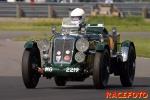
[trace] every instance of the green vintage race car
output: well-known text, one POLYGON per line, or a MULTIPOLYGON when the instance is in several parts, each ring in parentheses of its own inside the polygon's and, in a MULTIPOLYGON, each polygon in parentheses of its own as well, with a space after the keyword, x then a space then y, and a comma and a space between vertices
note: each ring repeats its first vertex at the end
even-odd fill
POLYGON ((113 74, 116 76, 120 76, 120 80, 123 87, 128 87, 132 86, 134 79, 136 63, 136 55, 134 43, 130 40, 126 40, 120 43, 120 34, 116 32, 116 28, 112 28, 112 32, 110 35, 104 26, 104 23, 101 21, 96 21, 96 23, 88 23, 85 25, 72 24, 69 18, 64 18, 62 24, 62 29, 58 34, 55 30, 57 29, 54 26, 52 29, 53 35, 51 39, 43 38, 36 40, 31 40, 25 43, 25 48, 22 59, 22 76, 24 84, 26 88, 34 88, 36 87, 41 76, 45 77, 50 80, 53 76, 57 86, 64 86, 67 81, 83 81, 91 75, 93 76, 93 82, 96 89, 102 89, 106 87, 109 79, 109 74, 113 74), (42 59, 44 63, 41 67, 41 58, 40 49, 42 52, 42 59))

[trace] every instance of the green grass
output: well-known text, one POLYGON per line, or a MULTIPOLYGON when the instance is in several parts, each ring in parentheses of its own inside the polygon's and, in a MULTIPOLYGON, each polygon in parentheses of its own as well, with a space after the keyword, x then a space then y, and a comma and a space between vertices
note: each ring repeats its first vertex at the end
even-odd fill
POLYGON ((127 26, 119 26, 115 25, 109 26, 111 25, 107 25, 105 26, 108 31, 111 32, 112 31, 112 27, 116 27, 117 28, 117 32, 150 32, 150 26, 129 26, 131 25, 127 26))
MULTIPOLYGON (((133 41, 135 45, 136 51, 137 56, 141 57, 145 57, 150 58, 150 43, 149 45, 150 41, 150 38, 121 38, 121 41, 126 40, 132 40, 133 41)), ((49 38, 52 37, 47 35, 47 34, 39 34, 35 36, 31 36, 32 39, 37 40, 35 39, 39 39, 43 37, 49 38)), ((29 36, 22 36, 24 37, 15 38, 12 40, 17 41, 27 41, 31 38, 29 36)))
MULTIPOLYGON (((37 26, 29 26, 31 27, 27 26, 21 26, 21 24, 18 28, 18 26, 14 27, 14 25, 10 26, 9 25, 9 29, 6 25, 5 27, 3 26, 0 27, 0 31, 38 31, 47 32, 47 31, 51 32, 51 26, 39 26, 41 27, 37 26)), ((118 32, 150 32, 150 26, 137 26, 139 27, 135 26, 123 26, 111 25, 113 26, 109 25, 106 25, 105 28, 110 32, 112 29, 112 27, 116 27, 118 32)), ((57 27, 57 31, 59 32, 61 28, 61 26, 55 26, 57 27)))
MULTIPOLYGON (((39 20, 34 21, 33 22, 31 18, 31 22, 0 22, 0 31, 51 31, 51 26, 55 25, 56 26, 60 26, 62 21, 63 20, 59 18, 55 19, 57 18, 42 18, 44 19, 39 18, 39 20)), ((19 20, 18 18, 17 20, 19 20)))
MULTIPOLYGON (((120 32, 150 32, 150 22, 146 22, 143 18, 137 17, 133 18, 129 18, 121 19, 117 17, 104 16, 100 16, 94 17, 95 16, 90 16, 90 17, 86 19, 86 24, 87 22, 92 23, 94 23, 94 20, 97 19, 100 20, 98 19, 103 19, 104 21, 105 26, 108 31, 111 31, 112 26, 113 27, 117 27, 117 31, 120 32), (88 20, 89 19, 91 20, 88 20)), ((37 21, 25 22, 0 22, 0 31, 41 31, 45 32, 46 31, 51 31, 51 26, 55 25, 56 27, 57 25, 57 31, 60 31, 61 27, 62 19, 58 18, 59 19, 55 18, 42 18, 44 19, 35 20, 37 21)), ((95 22, 99 22, 97 20, 95 22)))
POLYGON ((150 23, 149 22, 145 22, 143 18, 139 17, 134 17, 126 18, 122 19, 118 17, 106 16, 89 16, 89 20, 87 20, 87 22, 92 23, 93 23, 93 20, 96 20, 96 22, 101 19, 103 20, 105 25, 112 25, 123 26, 132 25, 137 26, 146 25, 147 26, 148 25, 149 27, 150 23))
POLYGON ((141 57, 145 57, 150 58, 150 43, 149 45, 150 41, 150 38, 121 38, 121 41, 128 39, 133 41, 135 45, 136 51, 137 56, 141 57))
POLYGON ((100 18, 101 19, 104 21, 104 25, 108 31, 111 31, 112 27, 116 27, 118 32, 150 32, 150 27, 149 29, 150 25, 150 22, 144 20, 143 18, 139 17, 134 17, 122 19, 118 18, 120 17, 116 17, 106 16, 108 17, 104 16, 95 16, 97 17, 93 16, 91 16, 88 18, 90 19, 85 22, 88 23, 95 23, 100 22, 100 18))

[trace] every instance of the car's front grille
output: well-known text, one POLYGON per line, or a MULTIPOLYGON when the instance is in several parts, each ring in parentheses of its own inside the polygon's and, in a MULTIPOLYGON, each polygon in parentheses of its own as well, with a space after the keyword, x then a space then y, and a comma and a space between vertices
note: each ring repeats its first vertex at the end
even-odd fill
POLYGON ((74 39, 63 39, 57 38, 59 39, 55 39, 54 44, 54 55, 53 59, 54 57, 53 61, 57 63, 67 63, 71 62, 72 58, 72 55, 73 51, 72 53, 74 46, 74 39))

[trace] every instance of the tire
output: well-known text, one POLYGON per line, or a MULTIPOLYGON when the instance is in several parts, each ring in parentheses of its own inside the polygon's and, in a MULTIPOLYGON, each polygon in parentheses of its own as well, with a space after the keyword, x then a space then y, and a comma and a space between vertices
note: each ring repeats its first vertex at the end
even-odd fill
POLYGON ((29 49, 25 49, 23 54, 22 61, 22 76, 24 84, 26 88, 35 88, 37 86, 39 79, 41 75, 41 74, 36 71, 36 64, 39 68, 41 65, 41 61, 40 54, 37 49, 33 47, 34 48, 29 49))
POLYGON ((62 76, 55 76, 54 79, 57 86, 65 86, 66 82, 66 78, 62 76))
POLYGON ((120 80, 123 87, 128 87, 132 86, 134 80, 135 70, 136 64, 135 55, 135 51, 132 45, 129 47, 128 58, 129 59, 125 62, 120 62, 120 80))
POLYGON ((110 58, 109 53, 107 49, 105 49, 101 52, 96 52, 94 60, 93 76, 93 82, 96 89, 104 89, 107 85, 109 78, 109 70, 110 58))

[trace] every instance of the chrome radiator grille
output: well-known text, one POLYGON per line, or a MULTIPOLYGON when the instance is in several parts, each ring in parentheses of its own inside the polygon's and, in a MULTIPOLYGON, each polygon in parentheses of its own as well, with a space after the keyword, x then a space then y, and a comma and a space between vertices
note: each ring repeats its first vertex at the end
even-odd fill
POLYGON ((74 46, 74 39, 55 39, 54 44, 54 55, 53 59, 54 57, 53 61, 57 63, 67 63, 71 62, 72 58, 72 55, 73 51, 72 53, 74 46))

